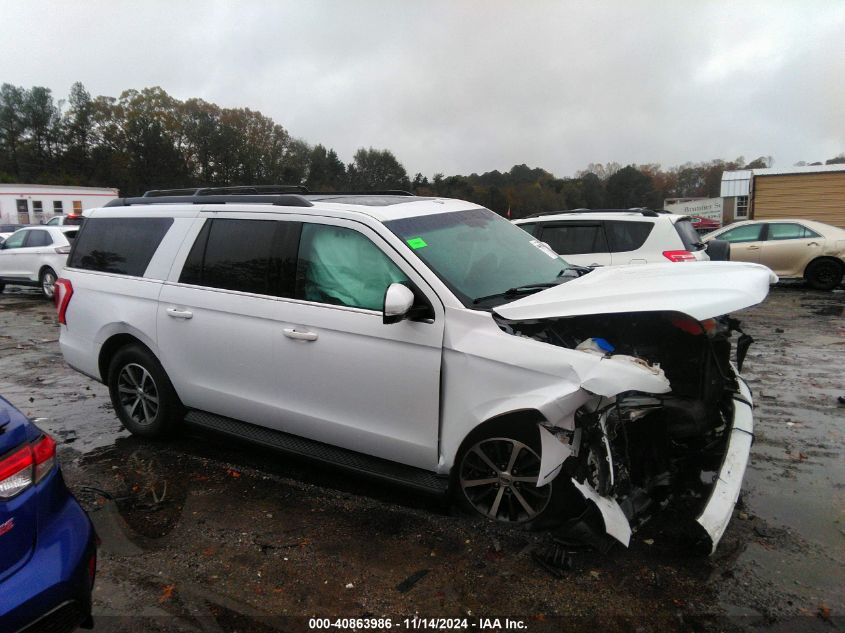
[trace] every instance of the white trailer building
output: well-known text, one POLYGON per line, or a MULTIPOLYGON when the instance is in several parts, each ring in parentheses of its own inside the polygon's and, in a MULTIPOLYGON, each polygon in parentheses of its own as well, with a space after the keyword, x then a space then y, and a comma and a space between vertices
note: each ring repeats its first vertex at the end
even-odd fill
POLYGON ((58 215, 78 214, 89 208, 101 207, 111 200, 119 197, 117 188, 109 188, 21 184, 0 184, 0 223, 17 224, 38 224, 45 223, 51 218, 58 215))

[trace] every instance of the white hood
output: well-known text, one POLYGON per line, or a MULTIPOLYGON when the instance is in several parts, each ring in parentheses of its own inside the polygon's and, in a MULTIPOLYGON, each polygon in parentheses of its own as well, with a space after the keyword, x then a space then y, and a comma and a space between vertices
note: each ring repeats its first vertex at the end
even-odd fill
POLYGON ((689 262, 685 263, 647 264, 598 268, 579 278, 500 306, 494 309, 495 313, 509 320, 523 320, 598 314, 653 311, 673 311, 683 313, 699 321, 733 312, 762 302, 768 293, 770 283, 776 283, 779 278, 766 267, 758 264, 734 262, 689 262))

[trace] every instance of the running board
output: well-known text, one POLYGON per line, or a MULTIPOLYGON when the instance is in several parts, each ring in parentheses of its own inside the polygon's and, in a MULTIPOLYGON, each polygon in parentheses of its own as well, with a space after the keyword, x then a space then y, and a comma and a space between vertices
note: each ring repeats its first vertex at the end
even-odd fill
POLYGON ((318 462, 410 487, 429 493, 443 495, 448 491, 449 479, 445 476, 439 476, 432 472, 315 441, 268 428, 197 410, 191 410, 184 419, 190 424, 230 436, 239 438, 286 453, 305 457, 318 462))

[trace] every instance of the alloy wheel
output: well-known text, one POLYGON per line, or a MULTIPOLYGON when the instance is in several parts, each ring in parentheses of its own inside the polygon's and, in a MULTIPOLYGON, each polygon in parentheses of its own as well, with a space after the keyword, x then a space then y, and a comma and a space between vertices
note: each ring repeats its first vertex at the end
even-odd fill
POLYGON ((48 298, 53 298, 55 291, 56 275, 51 271, 45 271, 42 276, 42 280, 41 284, 44 295, 48 298))
POLYGON ((156 418, 159 406, 159 393, 153 377, 142 365, 131 363, 124 366, 119 373, 117 385, 119 403, 127 417, 139 425, 144 426, 152 424, 156 418))
POLYGON ((509 438, 496 437, 483 440, 475 444, 465 453, 461 462, 459 481, 463 494, 476 511, 494 520, 509 523, 522 523, 537 517, 547 506, 551 497, 551 483, 541 487, 536 487, 540 469, 540 458, 532 448, 522 442, 509 438))

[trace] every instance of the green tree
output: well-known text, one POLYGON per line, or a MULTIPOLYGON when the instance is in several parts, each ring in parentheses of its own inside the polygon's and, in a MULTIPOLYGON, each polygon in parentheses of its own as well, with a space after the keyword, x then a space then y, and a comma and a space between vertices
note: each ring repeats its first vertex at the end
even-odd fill
POLYGON ((19 179, 21 175, 20 159, 26 128, 26 116, 25 112, 26 92, 23 88, 4 83, 0 88, 0 150, 0 172, 10 173, 15 179, 19 179))
POLYGON ((646 206, 654 206, 655 198, 655 192, 651 178, 637 169, 633 164, 621 169, 608 178, 606 188, 608 206, 612 208, 628 208, 646 206))
POLYGON ((318 144, 311 151, 309 157, 308 176, 305 184, 313 191, 331 191, 338 190, 343 188, 346 175, 346 168, 333 149, 328 150, 323 146, 318 144))
POLYGON ((385 189, 410 189, 410 181, 404 168, 399 162, 391 151, 360 148, 355 154, 352 163, 347 171, 351 190, 358 191, 385 189))

